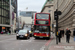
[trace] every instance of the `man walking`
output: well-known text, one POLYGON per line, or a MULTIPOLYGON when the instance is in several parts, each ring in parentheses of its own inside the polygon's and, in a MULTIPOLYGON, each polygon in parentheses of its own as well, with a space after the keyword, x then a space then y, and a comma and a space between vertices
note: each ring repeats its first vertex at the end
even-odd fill
POLYGON ((66 42, 68 42, 69 43, 71 31, 67 28, 66 33, 66 42))
POLYGON ((58 30, 58 35, 59 43, 61 43, 61 32, 62 31, 58 30))
POLYGON ((75 42, 75 27, 73 32, 74 40, 75 42))
POLYGON ((64 29, 61 30, 62 37, 64 37, 64 29))

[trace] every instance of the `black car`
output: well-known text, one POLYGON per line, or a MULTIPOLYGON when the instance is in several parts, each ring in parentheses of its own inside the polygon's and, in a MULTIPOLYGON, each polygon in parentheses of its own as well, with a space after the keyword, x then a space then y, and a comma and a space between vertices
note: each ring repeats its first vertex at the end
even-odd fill
POLYGON ((23 38, 29 39, 30 37, 29 31, 27 30, 20 30, 16 36, 16 39, 23 38))
POLYGON ((22 30, 28 30, 31 38, 33 35, 30 27, 26 27, 22 30))

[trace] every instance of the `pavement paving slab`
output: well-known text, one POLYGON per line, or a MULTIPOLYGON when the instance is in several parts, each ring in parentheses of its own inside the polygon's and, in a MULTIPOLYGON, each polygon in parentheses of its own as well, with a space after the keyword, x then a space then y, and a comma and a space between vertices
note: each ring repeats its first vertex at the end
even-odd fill
POLYGON ((58 46, 56 43, 56 38, 54 37, 52 41, 49 43, 48 50, 75 50, 75 42, 73 37, 70 37, 70 43, 67 43, 66 40, 66 36, 65 36, 61 38, 61 43, 58 43, 58 46))

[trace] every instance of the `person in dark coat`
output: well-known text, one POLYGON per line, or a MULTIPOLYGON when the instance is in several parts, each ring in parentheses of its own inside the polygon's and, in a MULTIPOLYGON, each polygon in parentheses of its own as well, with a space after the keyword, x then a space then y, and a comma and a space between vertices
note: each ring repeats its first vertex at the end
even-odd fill
POLYGON ((61 41, 61 32, 62 31, 58 30, 58 34, 59 44, 61 41))
POLYGON ((73 31, 74 40, 75 42, 75 27, 73 31))
POLYGON ((67 28, 66 31, 66 42, 68 42, 69 43, 71 31, 67 28))
POLYGON ((64 29, 61 30, 62 37, 64 37, 64 29))

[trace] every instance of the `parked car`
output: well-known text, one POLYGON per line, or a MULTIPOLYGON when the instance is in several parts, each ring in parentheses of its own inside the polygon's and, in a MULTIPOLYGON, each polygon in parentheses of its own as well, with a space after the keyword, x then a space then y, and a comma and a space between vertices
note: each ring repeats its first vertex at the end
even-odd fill
POLYGON ((30 37, 29 31, 27 30, 20 30, 16 36, 16 39, 23 38, 29 39, 30 37))

